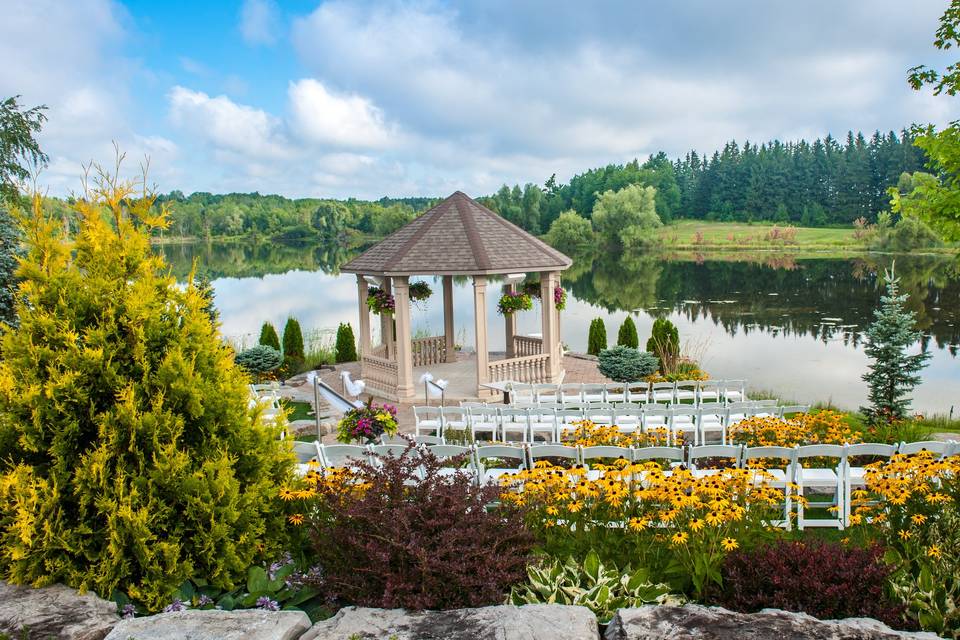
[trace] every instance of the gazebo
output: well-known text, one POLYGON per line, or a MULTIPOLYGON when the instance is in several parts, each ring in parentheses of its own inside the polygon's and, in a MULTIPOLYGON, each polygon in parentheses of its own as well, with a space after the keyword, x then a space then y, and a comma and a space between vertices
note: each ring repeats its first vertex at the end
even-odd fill
POLYGON ((413 368, 457 361, 454 345, 453 276, 472 276, 473 283, 476 349, 477 398, 490 395, 489 383, 510 380, 535 383, 560 381, 564 373, 559 333, 559 315, 553 294, 561 273, 573 264, 570 258, 458 191, 341 267, 342 272, 357 274, 358 291, 361 373, 369 392, 393 400, 408 400, 417 392, 413 368), (505 315, 505 359, 491 360, 488 352, 486 303, 488 276, 505 276, 504 291, 515 291, 516 283, 528 273, 539 273, 542 326, 541 337, 517 335, 514 314, 505 315), (409 281, 411 275, 442 276, 444 335, 412 339, 409 281), (394 296, 395 308, 393 316, 380 314, 382 344, 374 346, 371 341, 371 314, 367 302, 370 280, 394 296))

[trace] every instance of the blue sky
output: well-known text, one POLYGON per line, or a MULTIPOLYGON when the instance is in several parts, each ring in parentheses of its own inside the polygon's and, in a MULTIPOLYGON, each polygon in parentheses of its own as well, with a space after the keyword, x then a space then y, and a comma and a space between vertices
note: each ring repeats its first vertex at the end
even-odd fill
POLYGON ((131 171, 145 154, 151 161, 151 178, 162 191, 255 191, 301 196, 445 195, 457 189, 482 196, 504 183, 542 182, 555 172, 562 180, 590 167, 664 151, 676 157, 691 149, 710 153, 728 140, 794 139, 855 130, 896 130, 915 122, 943 123, 959 117, 955 99, 910 91, 904 79, 909 66, 949 61, 931 43, 944 0, 811 0, 802 3, 756 0, 649 2, 583 2, 487 0, 458 3, 241 0, 234 2, 71 0, 0 0, 0 96, 21 94, 27 104, 47 103, 50 120, 41 140, 52 161, 40 182, 59 195, 78 189, 84 161, 110 162, 114 140, 128 155, 131 171))

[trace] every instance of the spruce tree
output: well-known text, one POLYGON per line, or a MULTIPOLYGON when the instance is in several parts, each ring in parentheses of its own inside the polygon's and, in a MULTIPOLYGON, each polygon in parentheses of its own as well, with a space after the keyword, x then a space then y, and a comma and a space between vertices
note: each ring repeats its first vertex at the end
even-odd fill
POLYGON ((194 284, 203 301, 203 309, 213 324, 218 325, 220 320, 218 311, 215 305, 215 291, 209 277, 203 273, 197 273, 194 277, 194 284))
POLYGON ((637 329, 635 324, 629 314, 619 328, 617 345, 630 347, 631 348, 637 349, 639 345, 639 339, 637 329))
POLYGON ((154 196, 101 171, 92 191, 74 202, 79 228, 73 240, 66 238, 61 222, 43 211, 38 195, 30 212, 14 211, 24 230, 26 254, 19 270, 18 328, 2 332, 0 371, 0 574, 11 583, 41 585, 59 582, 109 597, 116 589, 153 611, 168 603, 185 580, 203 578, 213 589, 232 590, 245 580, 248 567, 277 555, 286 543, 284 512, 278 491, 291 477, 293 457, 288 444, 279 439, 283 423, 265 424, 259 408, 249 408, 248 377, 233 364, 233 355, 204 311, 204 301, 193 283, 179 288, 162 257, 150 251, 149 232, 166 224, 166 212, 153 210, 154 196))
POLYGON ((870 405, 860 409, 871 424, 888 423, 906 418, 910 405, 910 395, 913 389, 921 380, 919 373, 925 366, 931 354, 925 351, 911 355, 906 352, 921 339, 921 332, 915 330, 914 313, 903 308, 908 296, 899 292, 899 281, 891 270, 884 275, 887 281, 885 295, 881 297, 881 306, 874 311, 874 321, 865 332, 866 340, 864 350, 871 361, 868 372, 862 377, 869 387, 868 397, 870 405))
POLYGON ((16 322, 15 304, 17 281, 16 276, 17 258, 20 253, 20 238, 15 223, 2 203, 0 203, 0 322, 13 326, 16 322))
POLYGON ((335 356, 336 363, 351 362, 358 360, 356 348, 356 340, 350 323, 341 323, 338 327, 336 339, 335 356))
POLYGON ((270 322, 264 322, 261 329, 258 344, 271 347, 277 351, 281 351, 280 340, 276 330, 270 322))
POLYGON ((304 344, 300 324, 296 319, 291 317, 287 321, 284 328, 282 341, 283 347, 283 355, 284 367, 283 374, 288 377, 293 375, 302 370, 305 361, 304 352, 304 344))
POLYGON ((590 355, 598 355, 603 350, 607 348, 607 339, 605 325, 602 318, 596 318, 591 323, 588 335, 588 348, 587 353, 590 355))

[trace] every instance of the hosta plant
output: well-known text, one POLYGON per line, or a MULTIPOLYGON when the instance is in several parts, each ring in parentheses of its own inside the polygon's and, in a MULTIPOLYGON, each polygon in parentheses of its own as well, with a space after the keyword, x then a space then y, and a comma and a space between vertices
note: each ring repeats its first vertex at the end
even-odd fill
POLYGON ((518 605, 542 603, 582 606, 589 608, 597 617, 601 624, 608 624, 618 609, 636 607, 652 603, 682 604, 682 597, 671 595, 669 585, 651 583, 648 569, 641 568, 634 571, 628 566, 621 571, 615 565, 604 565, 595 551, 591 550, 581 564, 572 557, 563 562, 556 560, 548 564, 527 567, 528 583, 512 588, 508 603, 518 605))

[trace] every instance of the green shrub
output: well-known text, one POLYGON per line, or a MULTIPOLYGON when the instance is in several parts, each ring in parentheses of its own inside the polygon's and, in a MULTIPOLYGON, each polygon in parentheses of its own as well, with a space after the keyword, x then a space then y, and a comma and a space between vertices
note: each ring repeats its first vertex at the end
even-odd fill
POLYGON ((284 424, 267 425, 248 404, 248 377, 233 364, 233 356, 204 311, 204 301, 194 285, 178 287, 162 257, 150 251, 148 232, 166 224, 166 212, 156 213, 153 194, 138 197, 142 187, 100 174, 89 196, 73 202, 80 230, 68 240, 60 218, 45 213, 37 196, 29 213, 17 213, 25 230, 27 254, 19 270, 23 297, 17 304, 20 327, 3 333, 0 367, 0 574, 11 583, 42 586, 59 582, 109 597, 117 589, 152 611, 166 603, 187 578, 200 577, 219 588, 232 590, 261 555, 276 557, 285 542, 284 510, 277 493, 292 471, 293 455, 278 435, 284 424))
POLYGON ((656 356, 660 362, 660 371, 665 374, 672 373, 679 359, 680 348, 678 331, 676 327, 668 318, 657 318, 653 325, 651 335, 646 344, 646 350, 656 356))
POLYGON ((353 362, 358 360, 356 348, 356 341, 350 323, 341 323, 338 327, 336 339, 336 363, 353 362))
POLYGON ((605 325, 602 318, 596 318, 591 323, 588 335, 588 346, 587 353, 590 355, 597 355, 607 347, 607 339, 605 325))
POLYGON ((621 325, 618 334, 618 345, 630 347, 636 349, 639 345, 639 339, 637 329, 635 324, 631 317, 627 316, 621 325))
POLYGON ((291 317, 286 322, 283 333, 283 374, 285 378, 296 374, 303 370, 305 362, 304 353, 304 343, 301 328, 299 323, 296 319, 291 317))
POLYGON ((640 380, 656 372, 659 362, 657 358, 649 353, 623 346, 616 346, 600 352, 598 369, 601 374, 617 382, 631 382, 640 380))
POLYGON ((279 352, 281 351, 280 341, 276 330, 270 322, 264 322, 262 326, 259 339, 258 344, 268 346, 279 352))
POLYGON ((236 355, 235 359, 235 363, 244 370, 253 376, 259 384, 263 374, 278 369, 282 363, 283 359, 280 353, 271 347, 264 345, 257 345, 236 355))
POLYGON ((571 557, 564 563, 557 560, 542 566, 532 565, 527 568, 528 582, 512 589, 508 603, 519 606, 542 603, 582 606, 589 608, 597 617, 601 624, 608 624, 619 609, 638 607, 645 604, 670 602, 674 604, 682 604, 682 597, 670 597, 670 587, 665 584, 653 584, 650 580, 649 571, 643 568, 634 571, 628 566, 622 572, 615 566, 604 566, 596 552, 591 550, 581 564, 571 557))

